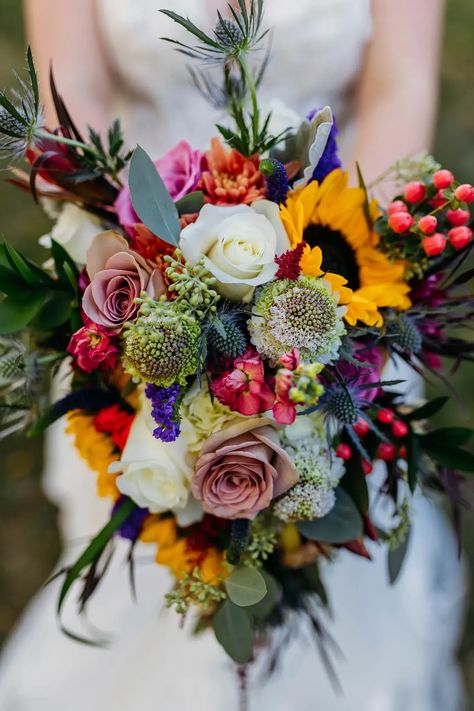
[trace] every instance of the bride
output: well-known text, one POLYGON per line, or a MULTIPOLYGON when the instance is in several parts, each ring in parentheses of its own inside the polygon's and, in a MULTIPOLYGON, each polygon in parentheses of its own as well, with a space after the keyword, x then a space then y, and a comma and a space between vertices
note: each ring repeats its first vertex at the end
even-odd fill
MULTIPOLYGON (((403 572, 395 586, 389 588, 383 553, 373 546, 371 563, 341 551, 335 563, 323 571, 335 616, 325 624, 344 655, 335 662, 343 693, 335 694, 309 634, 302 628, 282 649, 281 664, 267 680, 255 673, 248 684, 251 711, 286 711, 291 704, 300 711, 457 711, 462 708, 462 688, 454 660, 462 607, 463 575, 449 528, 435 505, 420 495, 415 499, 414 527, 403 572)), ((370 181, 397 157, 418 151, 430 144, 435 111, 438 52, 443 0, 374 0, 371 8, 369 0, 267 0, 267 24, 275 27, 272 64, 263 89, 264 102, 280 96, 290 108, 281 118, 284 126, 318 106, 331 104, 341 126, 346 166, 358 161, 370 181)), ((138 605, 131 602, 122 550, 91 607, 91 620, 116 636, 108 650, 89 648, 67 639, 57 628, 54 618, 55 583, 43 590, 32 603, 4 652, 0 674, 0 708, 4 711, 154 710, 181 711, 238 711, 238 690, 234 670, 215 640, 205 635, 195 638, 178 628, 177 616, 163 609, 161 601, 170 582, 166 572, 141 555, 137 571, 138 605)), ((104 129, 116 114, 122 117, 129 145, 138 142, 156 156, 184 137, 197 146, 205 145, 217 116, 188 84, 182 60, 160 37, 177 31, 157 10, 155 0, 82 0, 65 5, 59 0, 26 0, 27 26, 44 85, 51 59, 61 91, 77 123, 104 129)), ((59 428, 50 435, 45 490, 60 506, 66 560, 71 560, 103 523, 108 505, 95 497, 94 479, 81 463, 59 428)), ((207 27, 213 22, 216 0, 181 0, 167 5, 207 27)), ((377 518, 387 515, 382 502, 377 504, 377 518)), ((78 628, 72 609, 67 625, 78 628)), ((284 104, 273 102, 279 114, 284 104)), ((418 384, 411 378, 411 395, 418 384)))

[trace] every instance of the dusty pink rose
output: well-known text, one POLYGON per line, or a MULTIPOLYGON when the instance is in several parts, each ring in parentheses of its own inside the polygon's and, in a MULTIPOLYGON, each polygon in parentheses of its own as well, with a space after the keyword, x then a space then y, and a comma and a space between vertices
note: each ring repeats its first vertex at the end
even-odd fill
POLYGON ((86 318, 85 325, 73 334, 68 345, 67 350, 74 358, 79 368, 85 372, 90 373, 100 367, 111 368, 115 368, 119 349, 115 341, 115 333, 108 330, 86 318))
POLYGON ((87 253, 87 263, 86 267, 90 283, 86 288, 83 297, 82 306, 86 316, 95 323, 114 330, 120 329, 125 322, 133 319, 139 307, 134 301, 144 290, 152 297, 165 293, 165 286, 161 272, 157 269, 153 269, 141 256, 129 249, 127 241, 120 235, 111 231, 97 235, 87 253))
POLYGON ((203 503, 203 510, 220 518, 231 519, 242 518, 253 519, 258 512, 268 507, 273 498, 281 495, 294 485, 298 478, 293 462, 280 445, 277 432, 272 421, 265 418, 253 418, 243 420, 212 435, 205 443, 196 464, 192 485, 193 496, 203 503))
POLYGON ((235 359, 233 365, 233 370, 227 371, 213 381, 211 387, 212 391, 221 403, 244 415, 249 416, 268 411, 272 408, 274 400, 274 393, 265 379, 264 365, 255 349, 249 348, 243 355, 235 359))
MULTIPOLYGON (((177 201, 194 190, 201 176, 202 152, 192 149, 188 142, 183 140, 162 157, 154 161, 155 165, 173 200, 177 201)), ((128 186, 122 189, 117 198, 115 205, 120 224, 132 237, 133 231, 133 226, 141 221, 133 207, 128 186)))

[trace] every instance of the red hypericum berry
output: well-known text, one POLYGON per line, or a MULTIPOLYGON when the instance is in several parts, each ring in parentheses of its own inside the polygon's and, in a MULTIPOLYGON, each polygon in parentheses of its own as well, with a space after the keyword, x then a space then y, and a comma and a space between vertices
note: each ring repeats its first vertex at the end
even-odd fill
POLYGON ((370 429, 369 425, 368 424, 364 419, 360 418, 359 418, 357 422, 353 425, 353 429, 355 432, 359 437, 363 437, 367 434, 370 429))
POLYGON ((469 227, 465 226, 454 227, 448 231, 448 235, 450 242, 454 248, 458 250, 461 249, 469 243, 472 239, 472 231, 469 227))
POLYGON ((442 253, 446 246, 446 237, 441 233, 436 233, 431 236, 424 238, 422 241, 422 246, 424 250, 428 257, 433 257, 438 255, 442 253))
POLYGON ((389 215, 388 223, 391 229, 398 234, 401 234, 405 232, 411 227, 414 222, 413 218, 411 216, 408 212, 397 212, 389 215))
POLYGON ((371 463, 367 460, 365 459, 361 459, 361 464, 363 471, 365 475, 369 475, 373 471, 373 467, 371 463))
POLYGON ((470 218, 470 211, 459 208, 455 210, 448 210, 446 214, 447 219, 451 225, 456 226, 461 226, 466 224, 470 218))
POLYGON ((397 449, 394 444, 382 442, 379 446, 377 452, 377 457, 385 461, 392 461, 396 458, 397 454, 397 449))
POLYGON ((336 450, 336 456, 344 460, 349 460, 352 456, 352 451, 350 447, 346 444, 344 443, 340 443, 342 444, 339 444, 336 450))
POLYGON ((405 437, 408 433, 409 429, 406 423, 402 420, 395 420, 392 425, 392 432, 395 437, 400 438, 405 437))
POLYGON ((421 201, 425 196, 426 192, 426 188, 423 182, 419 181, 412 181, 407 183, 404 189, 404 196, 406 201, 410 203, 416 203, 421 201))
POLYGON ((447 200, 445 196, 443 195, 442 191, 438 191, 438 193, 429 201, 429 205, 434 208, 437 208, 442 206, 446 204, 447 200))
POLYGON ((377 420, 383 424, 390 424, 394 421, 395 417, 393 410, 386 408, 381 408, 377 414, 377 420))
POLYGON ((404 459, 408 458, 407 457, 407 450, 406 446, 403 445, 399 450, 399 456, 404 459))
POLYGON ((398 212, 408 212, 408 209, 405 203, 401 200, 395 200, 388 206, 387 211, 388 215, 391 215, 398 212))
POLYGON ((439 190, 445 189, 451 186, 454 180, 454 175, 449 170, 443 169, 435 172, 432 179, 433 185, 439 190))
POLYGON ((474 189, 472 185, 468 184, 461 184, 456 188, 455 193, 455 197, 458 201, 463 202, 469 203, 474 201, 474 189))
POLYGON ((423 233, 427 235, 432 234, 436 230, 437 224, 437 218, 433 215, 428 215, 421 217, 418 223, 418 227, 423 233))

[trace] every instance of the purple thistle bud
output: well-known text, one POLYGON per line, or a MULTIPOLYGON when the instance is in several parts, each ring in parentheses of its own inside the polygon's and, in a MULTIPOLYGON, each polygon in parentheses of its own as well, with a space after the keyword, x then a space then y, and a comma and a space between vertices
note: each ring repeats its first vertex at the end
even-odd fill
POLYGON ((289 187, 289 182, 285 167, 282 163, 275 159, 265 159, 260 162, 259 167, 260 172, 265 176, 267 192, 266 195, 267 199, 279 204, 286 204, 286 200, 289 187))
POLYGON ((176 384, 170 386, 165 388, 157 386, 153 384, 146 384, 145 393, 152 404, 152 416, 158 426, 154 429, 153 433, 154 437, 164 442, 173 442, 180 436, 179 415, 179 405, 181 393, 181 386, 176 384))

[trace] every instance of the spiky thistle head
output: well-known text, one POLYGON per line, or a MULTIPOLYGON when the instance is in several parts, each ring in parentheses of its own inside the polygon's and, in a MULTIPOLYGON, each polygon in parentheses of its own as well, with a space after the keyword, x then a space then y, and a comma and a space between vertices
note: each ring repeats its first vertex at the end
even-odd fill
POLYGON ((126 371, 134 377, 162 387, 169 387, 174 383, 185 384, 187 377, 197 373, 200 353, 201 328, 196 318, 174 302, 168 302, 164 299, 155 301, 145 294, 142 294, 141 305, 136 322, 126 324, 123 332, 124 350, 124 364, 126 371))
POLYGON ((246 350, 248 346, 248 341, 242 321, 242 313, 234 309, 224 309, 220 310, 217 316, 209 321, 206 331, 206 336, 209 347, 216 351, 218 355, 230 358, 235 358, 243 354, 246 350))
POLYGON ((17 88, 12 91, 10 100, 5 92, 0 92, 0 155, 15 159, 23 156, 30 145, 34 145, 37 141, 37 133, 44 127, 45 119, 43 109, 39 101, 39 91, 37 77, 30 48, 28 48, 27 57, 27 69, 30 81, 27 83, 17 76, 18 84, 17 88))
POLYGON ((323 402, 324 409, 328 415, 334 417, 337 421, 343 425, 352 425, 356 423, 359 417, 360 409, 355 394, 351 392, 351 388, 341 383, 338 383, 331 386, 326 392, 323 402))
POLYGON ((392 342, 397 344, 402 351, 411 354, 415 354, 421 351, 423 343, 423 338, 414 320, 400 314, 396 319, 389 324, 388 329, 388 333, 392 342))

